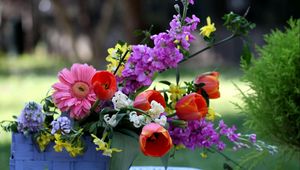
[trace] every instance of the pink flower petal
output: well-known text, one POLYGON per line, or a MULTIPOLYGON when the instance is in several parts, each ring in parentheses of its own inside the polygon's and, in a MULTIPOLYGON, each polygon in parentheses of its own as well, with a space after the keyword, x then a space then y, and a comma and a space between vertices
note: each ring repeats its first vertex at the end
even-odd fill
POLYGON ((63 69, 63 70, 59 72, 58 77, 61 82, 67 85, 70 85, 74 83, 74 78, 69 70, 65 69, 63 69))

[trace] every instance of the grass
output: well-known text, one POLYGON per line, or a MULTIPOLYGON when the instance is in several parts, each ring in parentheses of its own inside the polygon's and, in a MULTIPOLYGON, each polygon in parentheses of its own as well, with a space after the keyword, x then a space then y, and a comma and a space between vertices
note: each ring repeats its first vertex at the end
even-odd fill
MULTIPOLYGON (((22 73, 20 74, 0 74, 0 87, 1 91, 0 100, 0 120, 12 120, 12 115, 18 115, 26 102, 31 101, 41 101, 45 96, 51 85, 57 81, 54 73, 58 72, 54 69, 53 74, 36 74, 37 69, 33 72, 27 71, 25 75, 20 70, 15 73, 22 73)), ((220 89, 222 97, 219 99, 211 101, 211 106, 219 113, 223 115, 223 119, 229 124, 236 124, 240 131, 248 133, 248 129, 242 126, 244 117, 236 108, 232 103, 239 103, 239 96, 238 90, 234 87, 233 83, 237 84, 240 88, 247 90, 247 85, 241 83, 237 77, 229 73, 222 76, 220 89)), ((208 170, 217 169, 223 169, 223 163, 227 161, 221 156, 217 154, 210 154, 207 159, 202 159, 200 156, 200 150, 190 151, 185 150, 177 152, 175 159, 170 159, 170 165, 175 166, 185 166, 196 167, 208 170)), ((9 133, 3 132, 1 128, 0 133, 0 169, 7 170, 9 169, 10 142, 11 138, 9 133)), ((151 158, 139 155, 133 165, 161 165, 159 158, 151 158)), ((277 156, 268 156, 267 161, 259 165, 256 169, 270 169, 275 161, 282 159, 277 156)), ((234 152, 228 149, 224 152, 229 156, 236 160, 238 160, 246 154, 249 153, 249 150, 234 152)), ((297 169, 299 166, 297 161, 290 161, 283 164, 284 169, 297 169)), ((174 82, 171 71, 158 77, 158 80, 163 79, 167 79, 174 82)), ((189 73, 182 76, 182 81, 187 80, 191 80, 197 73, 189 73)))

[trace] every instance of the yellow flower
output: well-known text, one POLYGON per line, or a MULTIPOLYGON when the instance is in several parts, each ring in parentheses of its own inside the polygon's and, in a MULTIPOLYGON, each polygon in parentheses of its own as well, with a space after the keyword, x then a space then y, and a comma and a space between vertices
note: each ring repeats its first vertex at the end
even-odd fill
POLYGON ((115 148, 106 148, 103 152, 102 154, 106 156, 112 157, 112 153, 115 152, 121 152, 122 150, 115 148))
POLYGON ((104 152, 102 154, 106 156, 110 156, 111 157, 113 152, 121 152, 122 150, 115 148, 110 148, 110 143, 109 145, 106 141, 105 143, 104 141, 107 135, 107 133, 103 134, 103 135, 101 139, 100 139, 96 136, 93 134, 90 135, 94 138, 93 142, 98 146, 96 149, 98 151, 100 150, 104 152))
POLYGON ((178 150, 185 149, 186 147, 182 144, 178 144, 180 145, 176 145, 175 149, 178 150))
POLYGON ((61 134, 56 133, 55 135, 54 133, 55 142, 54 140, 55 144, 53 147, 56 152, 62 152, 63 148, 67 147, 69 145, 63 141, 62 141, 60 137, 61 137, 61 134))
MULTIPOLYGON (((107 70, 111 72, 114 72, 117 68, 119 64, 120 61, 125 54, 127 50, 131 47, 126 44, 123 45, 119 44, 115 44, 117 45, 113 48, 109 48, 108 51, 109 55, 106 57, 106 61, 109 62, 110 62, 107 66, 107 70)), ((127 53, 127 54, 124 59, 124 60, 119 68, 117 72, 117 75, 120 76, 122 71, 124 68, 124 64, 128 59, 130 57, 130 53, 127 53)))
POLYGON ((207 20, 207 25, 202 27, 200 30, 201 31, 200 34, 204 36, 209 37, 212 32, 216 31, 216 29, 213 22, 212 24, 211 21, 211 20, 209 16, 208 16, 206 20, 207 20))
POLYGON ((207 154, 205 152, 201 152, 201 154, 200 154, 203 159, 206 159, 207 158, 207 154))
POLYGON ((184 93, 185 95, 186 90, 182 88, 179 86, 172 84, 171 84, 169 88, 169 91, 171 95, 170 96, 171 101, 175 102, 183 96, 184 93))
POLYGON ((213 108, 210 107, 208 110, 208 114, 206 115, 206 119, 212 121, 214 121, 216 116, 221 117, 221 115, 215 112, 213 108))
POLYGON ((165 112, 168 114, 172 114, 174 112, 173 109, 167 106, 165 109, 165 112))
POLYGON ((65 145, 65 143, 60 140, 55 140, 55 145, 53 147, 56 152, 62 152, 63 149, 65 145))
POLYGON ((99 139, 98 137, 93 134, 90 135, 94 138, 93 143, 98 146, 96 149, 97 151, 102 150, 102 151, 106 149, 107 149, 108 144, 106 142, 105 143, 103 139, 99 139))
POLYGON ((46 132, 43 132, 37 137, 36 141, 39 147, 42 152, 46 149, 46 147, 51 141, 52 139, 53 141, 53 137, 50 133, 46 132))
POLYGON ((75 146, 74 148, 71 144, 67 146, 66 149, 68 153, 69 153, 71 157, 77 157, 75 156, 79 155, 83 153, 82 150, 83 152, 83 147, 79 146, 75 146))

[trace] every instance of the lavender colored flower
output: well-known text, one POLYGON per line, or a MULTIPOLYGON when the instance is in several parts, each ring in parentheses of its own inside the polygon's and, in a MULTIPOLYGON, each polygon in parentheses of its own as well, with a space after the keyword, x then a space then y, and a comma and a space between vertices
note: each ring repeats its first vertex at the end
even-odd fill
POLYGON ((176 127, 171 124, 168 130, 172 138, 174 144, 177 145, 182 144, 188 148, 191 149, 195 149, 196 147, 203 148, 209 148, 212 146, 217 146, 219 150, 223 150, 225 148, 225 144, 224 143, 220 141, 219 135, 215 130, 212 123, 208 122, 204 119, 200 120, 197 120, 189 121, 187 127, 185 128, 176 127))
POLYGON ((134 45, 136 46, 132 46, 132 52, 130 57, 125 65, 125 67, 122 73, 121 81, 125 82, 124 87, 122 90, 125 94, 132 92, 138 88, 143 86, 147 86, 151 85, 152 81, 152 77, 154 73, 157 70, 153 70, 148 66, 150 66, 153 59, 152 52, 152 48, 149 47, 145 45, 134 45))
POLYGON ((194 0, 188 0, 189 3, 193 5, 194 4, 194 0))
POLYGON ((256 143, 256 134, 250 134, 249 137, 249 141, 252 143, 256 143))
POLYGON ((219 122, 220 134, 226 136, 231 142, 235 142, 239 140, 240 135, 239 133, 235 133, 236 129, 236 127, 234 125, 230 128, 225 124, 223 120, 222 120, 219 122))
POLYGON ((224 142, 220 141, 217 143, 217 146, 218 150, 222 151, 223 150, 225 149, 226 145, 224 142))
POLYGON ((51 122, 52 127, 51 134, 55 134, 58 130, 59 131, 63 134, 67 134, 70 133, 71 129, 71 122, 69 118, 64 116, 62 117, 56 118, 58 119, 51 122))
POLYGON ((27 103, 19 116, 17 120, 18 124, 18 130, 19 132, 23 132, 24 134, 30 132, 36 132, 42 129, 45 117, 45 116, 42 111, 42 106, 39 104, 35 102, 31 102, 27 103))
POLYGON ((151 85, 153 76, 156 72, 160 72, 165 70, 169 68, 175 68, 179 62, 183 59, 183 55, 178 48, 180 45, 183 49, 188 50, 190 45, 191 41, 195 39, 191 32, 197 28, 197 24, 201 21, 194 14, 191 18, 187 17, 185 20, 185 23, 181 23, 179 15, 174 15, 173 19, 170 23, 170 29, 157 35, 150 36, 154 43, 153 49, 145 45, 136 45, 132 46, 132 52, 126 64, 121 76, 118 78, 118 82, 124 82, 122 92, 126 94, 133 92, 139 88, 143 86, 147 86, 151 85))
POLYGON ((188 50, 191 42, 192 41, 196 38, 192 35, 192 33, 197 27, 197 25, 200 21, 201 20, 194 15, 193 14, 192 18, 187 17, 185 20, 186 24, 184 25, 181 24, 180 17, 179 15, 175 15, 174 14, 173 19, 170 23, 170 30, 167 31, 170 36, 173 37, 174 41, 178 44, 182 46, 185 50, 188 50))

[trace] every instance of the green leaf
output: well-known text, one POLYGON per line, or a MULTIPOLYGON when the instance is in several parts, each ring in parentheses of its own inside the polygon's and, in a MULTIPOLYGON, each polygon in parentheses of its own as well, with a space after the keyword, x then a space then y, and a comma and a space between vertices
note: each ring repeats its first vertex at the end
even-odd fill
POLYGON ((89 129, 89 132, 94 134, 98 133, 96 131, 97 126, 97 122, 96 122, 92 124, 89 129))
POLYGON ((177 67, 176 70, 176 84, 178 87, 180 80, 180 74, 179 67, 177 67))
POLYGON ((124 116, 128 115, 125 113, 117 113, 117 117, 116 118, 117 124, 124 118, 124 116))
POLYGON ((166 103, 168 103, 169 98, 168 97, 167 93, 165 92, 163 92, 164 98, 166 103))
POLYGON ((209 100, 209 96, 206 91, 202 88, 201 93, 201 94, 204 98, 207 104, 207 107, 209 107, 209 103, 210 105, 209 100))
POLYGON ((139 139, 139 135, 135 132, 134 131, 122 128, 123 129, 119 129, 117 130, 123 134, 130 136, 136 139, 137 141, 139 139))
POLYGON ((247 35, 250 30, 254 29, 255 25, 255 24, 249 21, 243 16, 241 16, 232 12, 228 13, 223 16, 224 24, 228 30, 237 35, 247 35))
POLYGON ((241 67, 245 70, 247 70, 250 66, 252 58, 252 54, 250 50, 249 44, 248 43, 244 43, 241 57, 241 67))
POLYGON ((112 148, 117 148, 122 150, 121 152, 113 153, 110 163, 110 169, 113 170, 128 170, 132 164, 139 152, 139 145, 138 141, 134 138, 124 134, 117 132, 113 132, 112 148))
POLYGON ((162 80, 158 82, 169 86, 172 85, 170 84, 172 83, 166 80, 162 80))

